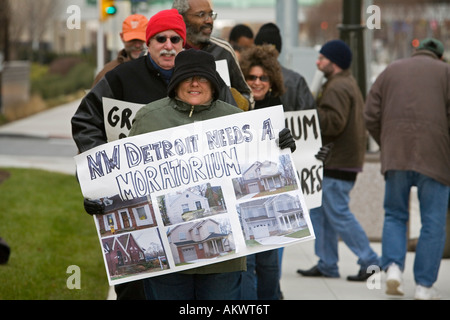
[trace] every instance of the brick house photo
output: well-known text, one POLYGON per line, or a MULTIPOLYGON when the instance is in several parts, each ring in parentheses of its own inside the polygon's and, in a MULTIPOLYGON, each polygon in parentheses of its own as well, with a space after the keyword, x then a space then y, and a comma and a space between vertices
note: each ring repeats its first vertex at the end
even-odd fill
POLYGON ((177 225, 168 229, 167 234, 171 248, 175 264, 180 264, 189 262, 193 262, 200 259, 209 259, 228 254, 233 252, 235 248, 230 225, 227 219, 220 220, 218 219, 206 219, 201 221, 182 224, 177 225))
POLYGON ((102 237, 120 233, 133 231, 156 226, 155 214, 151 202, 145 197, 143 197, 127 201, 122 201, 118 194, 115 196, 101 199, 105 205, 105 214, 96 216, 100 233, 102 237))
POLYGON ((102 239, 103 251, 110 276, 112 279, 146 272, 153 272, 168 269, 166 255, 158 235, 157 228, 152 228, 141 231, 104 238, 102 239))
POLYGON ((140 248, 132 234, 131 233, 123 235, 111 237, 102 239, 103 249, 110 276, 127 273, 127 268, 129 269, 136 266, 140 263, 145 263, 145 254, 142 248, 140 248))

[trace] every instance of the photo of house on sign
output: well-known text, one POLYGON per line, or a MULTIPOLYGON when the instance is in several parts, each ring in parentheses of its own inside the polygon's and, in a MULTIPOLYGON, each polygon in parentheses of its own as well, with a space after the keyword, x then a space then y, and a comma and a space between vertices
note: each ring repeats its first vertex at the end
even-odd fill
POLYGON ((310 231, 306 222, 304 214, 306 209, 302 207, 302 205, 297 195, 283 194, 262 198, 242 203, 237 206, 237 210, 240 214, 241 224, 247 246, 264 245, 275 245, 286 244, 300 238, 306 237, 311 235, 310 231))
POLYGON ((203 260, 219 258, 235 252, 235 245, 231 230, 231 226, 227 217, 217 217, 214 219, 209 218, 194 222, 181 224, 168 228, 167 234, 174 260, 176 265, 199 262, 203 260))

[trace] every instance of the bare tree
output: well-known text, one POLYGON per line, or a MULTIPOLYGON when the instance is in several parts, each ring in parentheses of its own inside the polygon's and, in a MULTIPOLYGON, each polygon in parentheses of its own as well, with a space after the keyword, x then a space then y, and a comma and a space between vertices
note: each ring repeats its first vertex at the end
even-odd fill
MULTIPOLYGON (((42 41, 43 37, 56 13, 59 4, 57 0, 9 0, 11 16, 15 18, 9 20, 9 35, 11 41, 28 43, 28 58, 31 59, 32 51, 39 49, 39 45, 42 41)), ((11 46, 12 53, 11 54, 12 57, 17 57, 17 52, 13 52, 16 46, 11 46)))

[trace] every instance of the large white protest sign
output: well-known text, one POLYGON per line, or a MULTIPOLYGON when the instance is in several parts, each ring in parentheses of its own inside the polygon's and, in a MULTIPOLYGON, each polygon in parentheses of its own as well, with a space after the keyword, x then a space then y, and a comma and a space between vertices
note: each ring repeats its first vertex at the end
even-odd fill
POLYGON ((285 126, 290 129, 293 136, 296 141, 297 152, 292 155, 300 179, 301 187, 307 205, 309 209, 315 208, 321 206, 322 202, 322 189, 323 167, 323 162, 315 158, 322 145, 320 127, 317 110, 306 110, 300 111, 285 112, 285 126))
MULTIPOLYGON (((314 157, 322 145, 320 131, 320 127, 316 110, 301 111, 285 112, 285 126, 290 129, 296 141, 298 151, 292 155, 297 169, 306 203, 309 209, 321 206, 323 169, 322 162, 314 157)), ((103 98, 103 105, 105 129, 107 136, 109 142, 128 137, 135 115, 143 105, 107 98, 103 98)))
POLYGON ((314 239, 314 233, 290 150, 280 150, 277 144, 278 132, 285 126, 282 106, 278 106, 190 124, 110 142, 75 157, 78 177, 84 197, 94 200, 102 201, 105 205, 105 214, 94 217, 101 245, 109 281, 112 285, 189 269, 314 239))

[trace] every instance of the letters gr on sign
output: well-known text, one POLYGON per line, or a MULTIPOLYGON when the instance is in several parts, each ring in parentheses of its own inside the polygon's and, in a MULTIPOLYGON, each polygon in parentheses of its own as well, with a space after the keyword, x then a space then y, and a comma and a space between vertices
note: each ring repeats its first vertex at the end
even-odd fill
POLYGON ((132 103, 108 98, 102 98, 103 106, 104 118, 105 130, 108 142, 114 141, 128 137, 130 131, 136 115, 136 113, 145 105, 141 104, 132 103))

